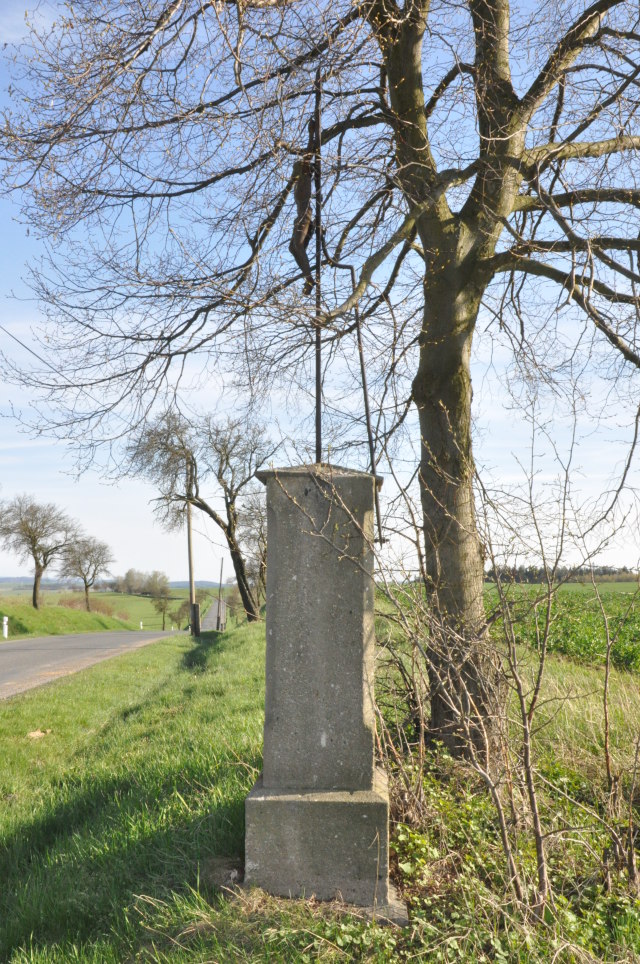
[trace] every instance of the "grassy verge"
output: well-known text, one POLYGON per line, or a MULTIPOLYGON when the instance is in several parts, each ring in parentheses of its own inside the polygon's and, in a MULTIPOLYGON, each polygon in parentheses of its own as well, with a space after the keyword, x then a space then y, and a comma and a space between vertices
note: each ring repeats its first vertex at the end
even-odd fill
MULTIPOLYGON (((161 630, 163 617, 155 610, 151 597, 108 592, 91 593, 92 613, 87 613, 84 608, 84 593, 46 591, 43 595, 43 605, 37 611, 32 607, 29 594, 0 595, 0 617, 6 614, 9 618, 9 634, 11 639, 35 636, 124 629, 139 629, 142 622, 144 630, 161 630)), ((170 610, 166 619, 166 628, 170 630, 176 621, 172 614, 188 596, 188 589, 174 589, 172 593, 170 610)), ((211 595, 205 595, 200 608, 204 613, 210 602, 211 595)))
MULTIPOLYGON (((82 961, 109 964, 132 961, 219 962, 405 961, 445 962, 635 960, 640 953, 640 910, 620 886, 605 895, 599 874, 602 834, 572 804, 550 793, 542 799, 545 821, 554 828, 551 865, 556 896, 555 916, 543 925, 522 925, 510 903, 495 814, 486 793, 461 768, 435 753, 423 781, 429 814, 423 827, 393 826, 394 872, 412 906, 412 925, 405 931, 383 928, 336 907, 271 898, 258 891, 224 890, 232 869, 242 866, 244 799, 260 766, 264 677, 264 626, 243 626, 198 641, 174 637, 0 704, 0 960, 16 964, 82 961), (587 847, 573 833, 580 825, 587 847)), ((539 771, 597 808, 603 782, 600 671, 559 657, 551 657, 544 698, 550 701, 536 744, 539 771)), ((640 692, 632 675, 615 671, 612 678, 612 750, 622 765, 640 725, 640 692)), ((536 854, 522 854, 533 870, 536 854)))
POLYGON ((343 913, 342 908, 271 898, 261 892, 233 892, 223 889, 233 868, 242 867, 244 799, 260 767, 264 681, 264 626, 242 627, 214 637, 169 639, 0 705, 0 750, 4 756, 0 789, 0 959, 15 964, 49 964, 76 961, 110 964, 132 961, 306 962, 351 959, 351 948, 360 949, 372 960, 390 960, 398 939, 393 932, 343 913), (37 729, 46 734, 36 741, 28 736, 37 729))
POLYGON ((144 925, 164 903, 198 893, 213 897, 216 856, 241 856, 244 799, 259 763, 262 720, 263 664, 261 628, 231 634, 219 641, 174 638, 93 668, 42 690, 0 703, 0 742, 3 764, 0 781, 0 959, 14 961, 92 960, 123 961, 130 953, 150 951, 155 939, 144 925), (28 737, 36 730, 51 732, 37 741, 28 737))
POLYGON ((37 610, 28 602, 19 597, 3 596, 0 600, 0 616, 9 616, 9 640, 20 638, 49 635, 60 635, 72 633, 139 628, 137 624, 131 623, 124 612, 124 619, 104 613, 96 612, 88 613, 82 610, 53 605, 46 605, 37 610))

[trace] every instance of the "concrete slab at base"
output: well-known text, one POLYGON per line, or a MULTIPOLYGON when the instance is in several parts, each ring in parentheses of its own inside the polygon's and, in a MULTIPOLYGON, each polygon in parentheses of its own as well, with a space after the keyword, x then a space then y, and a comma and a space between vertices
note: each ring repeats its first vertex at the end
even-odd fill
POLYGON ((386 904, 379 903, 366 907, 360 909, 361 913, 368 919, 384 925, 392 925, 403 928, 409 926, 409 919, 407 906, 393 884, 389 883, 389 896, 386 904))
POLYGON ((384 773, 377 772, 372 791, 309 791, 295 792, 264 789, 261 777, 246 800, 245 884, 258 886, 273 894, 295 897, 315 897, 321 900, 339 899, 363 907, 388 906, 390 902, 388 875, 388 794, 384 773))

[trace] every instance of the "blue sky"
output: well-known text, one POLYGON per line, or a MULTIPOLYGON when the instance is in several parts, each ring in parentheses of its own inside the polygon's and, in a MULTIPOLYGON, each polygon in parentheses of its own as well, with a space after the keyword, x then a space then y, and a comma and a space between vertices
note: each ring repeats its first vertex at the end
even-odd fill
MULTIPOLYGON (((187 579, 186 535, 165 533, 154 521, 150 501, 155 493, 151 487, 141 482, 126 481, 116 485, 105 484, 96 473, 87 473, 77 480, 72 476, 73 464, 62 443, 30 438, 10 416, 11 403, 18 408, 27 407, 29 401, 20 390, 0 380, 0 498, 10 498, 19 492, 28 492, 41 502, 54 502, 79 521, 89 533, 109 543, 116 558, 113 573, 121 573, 131 567, 146 571, 160 569, 172 579, 187 579)), ((23 341, 30 344, 30 328, 39 321, 38 306, 30 300, 29 292, 23 281, 26 261, 38 255, 38 245, 14 219, 18 213, 17 204, 5 198, 0 200, 0 323, 23 341)), ((214 580, 218 578, 222 551, 219 537, 213 524, 207 526, 197 518, 194 545, 196 578, 214 580)), ((25 0, 3 0, 0 9, 0 43, 16 41, 24 34, 25 0)), ((14 555, 0 548, 0 577, 29 572, 31 567, 20 563, 14 555)), ((0 102, 4 102, 9 77, 6 62, 0 64, 0 102)), ((0 343, 8 355, 20 354, 20 349, 0 330, 0 343)), ((228 556, 225 563, 226 576, 232 574, 228 556)), ((41 4, 42 13, 46 13, 46 4, 41 4)))
MULTIPOLYGON (((108 485, 95 473, 89 471, 77 480, 73 473, 73 461, 62 443, 28 436, 10 415, 11 407, 27 407, 29 401, 19 389, 2 382, 0 388, 0 498, 8 498, 20 492, 29 492, 39 501, 56 503, 79 521, 89 533, 109 544, 115 556, 114 573, 122 573, 131 567, 145 571, 160 569, 172 579, 187 579, 186 537, 175 533, 166 533, 154 521, 150 501, 156 493, 149 485, 133 480, 108 485)), ((3 199, 0 203, 2 226, 0 238, 0 324, 29 344, 30 326, 38 321, 38 305, 25 301, 16 301, 10 293, 27 299, 28 292, 20 280, 25 261, 33 249, 24 236, 24 229, 11 221, 12 208, 9 202, 3 199)), ((196 578, 215 580, 219 572, 222 549, 212 543, 221 543, 215 527, 197 518, 194 551, 196 578)), ((21 565, 12 554, 0 548, 0 577, 29 571, 29 566, 21 565)), ((9 355, 14 353, 6 334, 0 330, 0 342, 9 355)), ((224 566, 228 575, 231 571, 228 559, 224 566)))
MULTIPOLYGON (((87 472, 79 480, 73 477, 73 462, 62 443, 28 437, 11 416, 11 405, 27 408, 30 400, 17 388, 0 381, 0 498, 9 498, 19 492, 29 492, 41 501, 54 502, 79 520, 88 532, 110 544, 116 558, 113 571, 119 574, 132 567, 146 571, 161 569, 172 579, 187 578, 186 539, 183 534, 167 534, 154 522, 150 502, 155 493, 149 486, 136 480, 107 485, 97 473, 87 472)), ((504 404, 504 360, 494 346, 494 369, 487 368, 490 347, 481 345, 476 370, 477 457, 497 480, 514 481, 523 476, 517 460, 527 459, 528 430, 504 404)), ((27 344, 31 344, 31 328, 39 322, 38 306, 29 299, 29 292, 23 281, 26 261, 38 257, 38 243, 15 221, 18 211, 13 201, 0 198, 0 323, 27 344)), ((614 411, 595 434, 585 435, 578 454, 579 484, 587 495, 595 495, 606 485, 622 455, 614 411)), ((217 579, 223 550, 215 527, 196 518, 195 573, 199 579, 217 579)), ((24 34, 24 0, 2 0, 0 11, 0 42, 14 42, 24 34)), ((637 531, 631 528, 606 555, 606 560, 616 564, 636 565, 639 553, 637 531)), ((0 577, 29 571, 29 565, 21 565, 13 555, 0 549, 0 577)), ((20 354, 21 350, 0 330, 0 343, 7 354, 20 354)), ((0 64, 0 104, 9 80, 6 63, 0 64)), ((230 560, 225 555, 225 572, 231 574, 230 560)), ((553 479, 554 467, 547 467, 548 479, 553 479)), ((640 485, 637 468, 631 480, 640 485)), ((41 12, 46 15, 48 4, 42 3, 41 12)))

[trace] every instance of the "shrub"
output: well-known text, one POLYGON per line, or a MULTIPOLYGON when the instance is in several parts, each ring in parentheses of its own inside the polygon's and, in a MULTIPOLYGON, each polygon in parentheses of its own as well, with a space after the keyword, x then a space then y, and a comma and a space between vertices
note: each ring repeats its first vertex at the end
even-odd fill
MULTIPOLYGON (((85 598, 83 593, 74 593, 59 597, 58 605, 67 608, 77 610, 85 610, 85 598)), ((114 607, 109 601, 98 598, 92 594, 91 597, 91 611, 109 616, 114 616, 114 607)), ((128 614, 118 613, 118 618, 128 620, 128 614)))

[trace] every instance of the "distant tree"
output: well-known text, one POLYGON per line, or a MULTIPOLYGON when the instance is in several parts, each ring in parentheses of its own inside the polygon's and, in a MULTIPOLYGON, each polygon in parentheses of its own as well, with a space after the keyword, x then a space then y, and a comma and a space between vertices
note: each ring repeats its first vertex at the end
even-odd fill
POLYGON ((69 546, 79 539, 79 525, 52 503, 38 503, 31 495, 23 494, 0 504, 0 539, 6 548, 15 553, 24 561, 31 559, 34 565, 34 579, 32 595, 32 603, 34 608, 38 609, 40 605, 40 587, 43 574, 52 561, 60 557, 69 546))
POLYGON ((144 594, 149 595, 155 599, 169 593, 169 581, 167 576, 162 572, 155 570, 150 574, 144 576, 140 591, 144 594))
POLYGON ((62 552, 62 560, 59 570, 59 574, 64 577, 81 579, 84 587, 86 611, 91 611, 89 591, 94 585, 99 577, 107 573, 114 560, 109 545, 92 537, 83 536, 70 543, 62 552))
POLYGON ((254 590, 254 594, 259 606, 266 599, 266 561, 267 539, 266 498, 264 488, 251 490, 244 501, 239 530, 239 541, 244 551, 247 575, 254 590))
POLYGON ((183 525, 186 506, 190 504, 211 518, 223 533, 229 550, 242 602, 249 622, 259 618, 260 600, 260 580, 264 581, 265 563, 260 557, 266 549, 264 519, 258 520, 262 489, 255 479, 255 472, 276 450, 260 424, 230 418, 219 424, 210 415, 189 421, 176 411, 167 411, 146 427, 128 446, 130 471, 150 479, 162 493, 156 501, 156 511, 163 525, 170 529, 183 525), (217 486, 224 508, 218 511, 210 495, 205 497, 201 487, 207 481, 217 486))
MULTIPOLYGON (((172 598, 168 581, 164 576, 164 582, 160 580, 157 583, 152 594, 152 603, 155 611, 162 616, 162 630, 164 631, 166 627, 166 617, 172 602, 172 598)), ((164 575, 159 573, 154 573, 154 575, 164 575)))
POLYGON ((135 595, 142 592, 146 578, 145 574, 131 567, 123 576, 116 579, 116 589, 118 592, 135 595))
POLYGON ((190 617, 190 603, 189 599, 185 599, 180 603, 179 607, 171 612, 172 620, 173 618, 179 627, 187 623, 190 617))
POLYGON ((125 574, 114 579, 113 584, 115 591, 132 595, 142 595, 155 597, 169 588, 169 580, 165 573, 155 570, 149 573, 130 568, 125 574))

